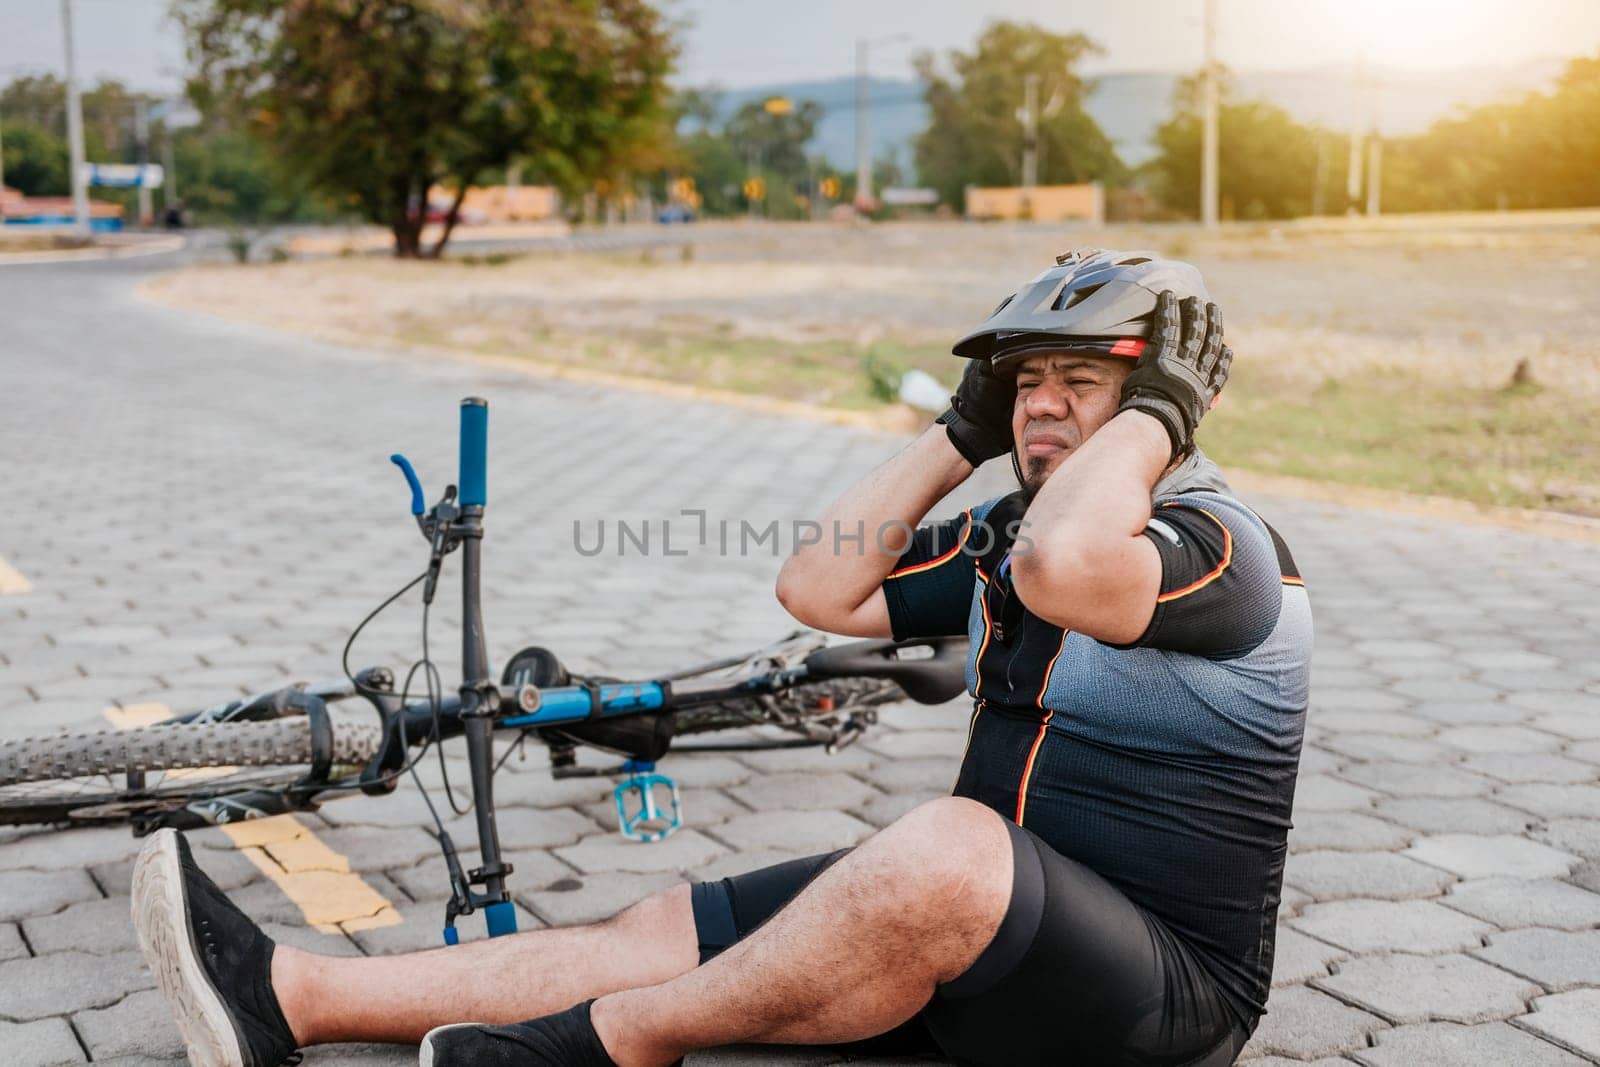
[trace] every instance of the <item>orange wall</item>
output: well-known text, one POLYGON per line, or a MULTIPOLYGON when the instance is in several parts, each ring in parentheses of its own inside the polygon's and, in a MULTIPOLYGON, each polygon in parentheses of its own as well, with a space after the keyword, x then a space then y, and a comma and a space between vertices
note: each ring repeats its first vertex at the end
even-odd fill
POLYGON ((971 187, 966 190, 965 214, 971 219, 1031 219, 1037 221, 1059 221, 1080 220, 1098 224, 1104 222, 1104 191, 1100 183, 1088 183, 1031 187, 971 187))

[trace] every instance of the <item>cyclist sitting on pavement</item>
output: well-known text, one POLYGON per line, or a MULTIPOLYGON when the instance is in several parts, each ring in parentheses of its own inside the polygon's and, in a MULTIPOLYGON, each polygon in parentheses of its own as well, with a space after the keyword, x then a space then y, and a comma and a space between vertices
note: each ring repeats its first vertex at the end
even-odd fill
POLYGON ((1265 1011, 1287 834, 1308 694, 1312 618, 1302 581, 1282 539, 1232 494, 1219 471, 1194 445, 1194 431, 1226 382, 1232 355, 1196 269, 1146 252, 1065 255, 955 346, 968 362, 950 412, 829 507, 823 530, 909 530, 985 461, 1009 454, 1023 487, 893 544, 894 536, 826 538, 796 551, 778 577, 778 597, 805 624, 856 636, 970 634, 968 685, 975 703, 955 794, 921 804, 856 847, 653 894, 606 921, 385 958, 329 958, 275 945, 199 871, 181 834, 158 831, 139 858, 133 906, 140 939, 197 1064, 275 1065, 304 1045, 340 1041, 422 1041, 422 1064, 670 1064, 695 1049, 739 1042, 848 1045, 851 1054, 940 1054, 965 1063, 1228 1064, 1265 1011))

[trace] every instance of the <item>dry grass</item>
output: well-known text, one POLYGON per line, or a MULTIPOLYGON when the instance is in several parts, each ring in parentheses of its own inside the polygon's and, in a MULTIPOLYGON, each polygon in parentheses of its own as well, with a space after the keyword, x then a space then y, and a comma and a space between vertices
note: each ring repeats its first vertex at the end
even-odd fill
POLYGON ((31 229, 27 227, 13 226, 0 228, 0 254, 40 252, 77 249, 86 247, 92 242, 78 236, 31 229))
POLYGON ((947 346, 1060 250, 1088 245, 1153 248, 1197 262, 1226 315, 1239 366, 1232 399, 1208 424, 1208 446, 1228 460, 1263 470, 1459 496, 1476 500, 1600 513, 1600 303, 1593 296, 1600 273, 1600 230, 1581 221, 1539 229, 1464 225, 1258 227, 1209 236, 1188 228, 1079 229, 1020 225, 703 226, 691 258, 674 246, 610 253, 547 253, 506 259, 420 264, 377 259, 337 259, 248 268, 199 267, 155 281, 160 298, 277 326, 359 334, 376 342, 424 343, 858 408, 877 404, 865 363, 896 370, 918 365, 949 381, 957 372, 947 346), (1507 388, 1524 360, 1534 383, 1507 388))

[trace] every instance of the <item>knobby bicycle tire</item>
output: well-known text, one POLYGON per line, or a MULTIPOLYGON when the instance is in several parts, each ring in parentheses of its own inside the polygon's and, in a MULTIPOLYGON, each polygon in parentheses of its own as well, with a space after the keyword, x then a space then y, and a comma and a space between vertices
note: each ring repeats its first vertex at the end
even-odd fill
MULTIPOLYGON (((65 733, 0 742, 0 825, 63 821, 89 810, 106 809, 107 814, 92 821, 125 821, 117 810, 145 804, 175 805, 192 796, 207 796, 237 788, 282 788, 295 783, 312 761, 310 721, 300 715, 265 721, 157 725, 136 729, 65 733), (124 783, 128 774, 207 769, 222 769, 221 775, 176 776, 154 788, 131 789, 124 783)), ((381 729, 376 723, 333 721, 333 764, 344 768, 367 764, 381 744, 381 729)))

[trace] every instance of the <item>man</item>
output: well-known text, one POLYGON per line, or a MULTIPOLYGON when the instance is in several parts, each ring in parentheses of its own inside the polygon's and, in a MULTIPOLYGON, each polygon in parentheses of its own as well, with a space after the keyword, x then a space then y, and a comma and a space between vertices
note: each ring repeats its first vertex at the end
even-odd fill
POLYGON ((1195 269, 1145 253, 1069 255, 1028 284, 955 349, 971 361, 941 422, 845 494, 821 521, 850 535, 803 548, 782 568, 777 595, 799 620, 837 632, 869 636, 971 633, 968 683, 976 702, 955 795, 924 803, 855 848, 657 893, 600 925, 559 929, 385 959, 329 959, 275 946, 199 872, 178 834, 155 834, 135 869, 134 909, 142 944, 198 1063, 269 1065, 321 1040, 422 1040, 422 1064, 671 1064, 690 1050, 735 1042, 851 1043, 853 1052, 939 1053, 967 1063, 1230 1064, 1265 1008, 1283 860, 1307 695, 1311 613, 1283 542, 1230 494, 1219 472, 1193 447, 1193 431, 1225 383, 1232 355, 1195 269), (1022 490, 918 530, 901 553, 853 531, 909 528, 985 461, 1012 452, 1022 490))

